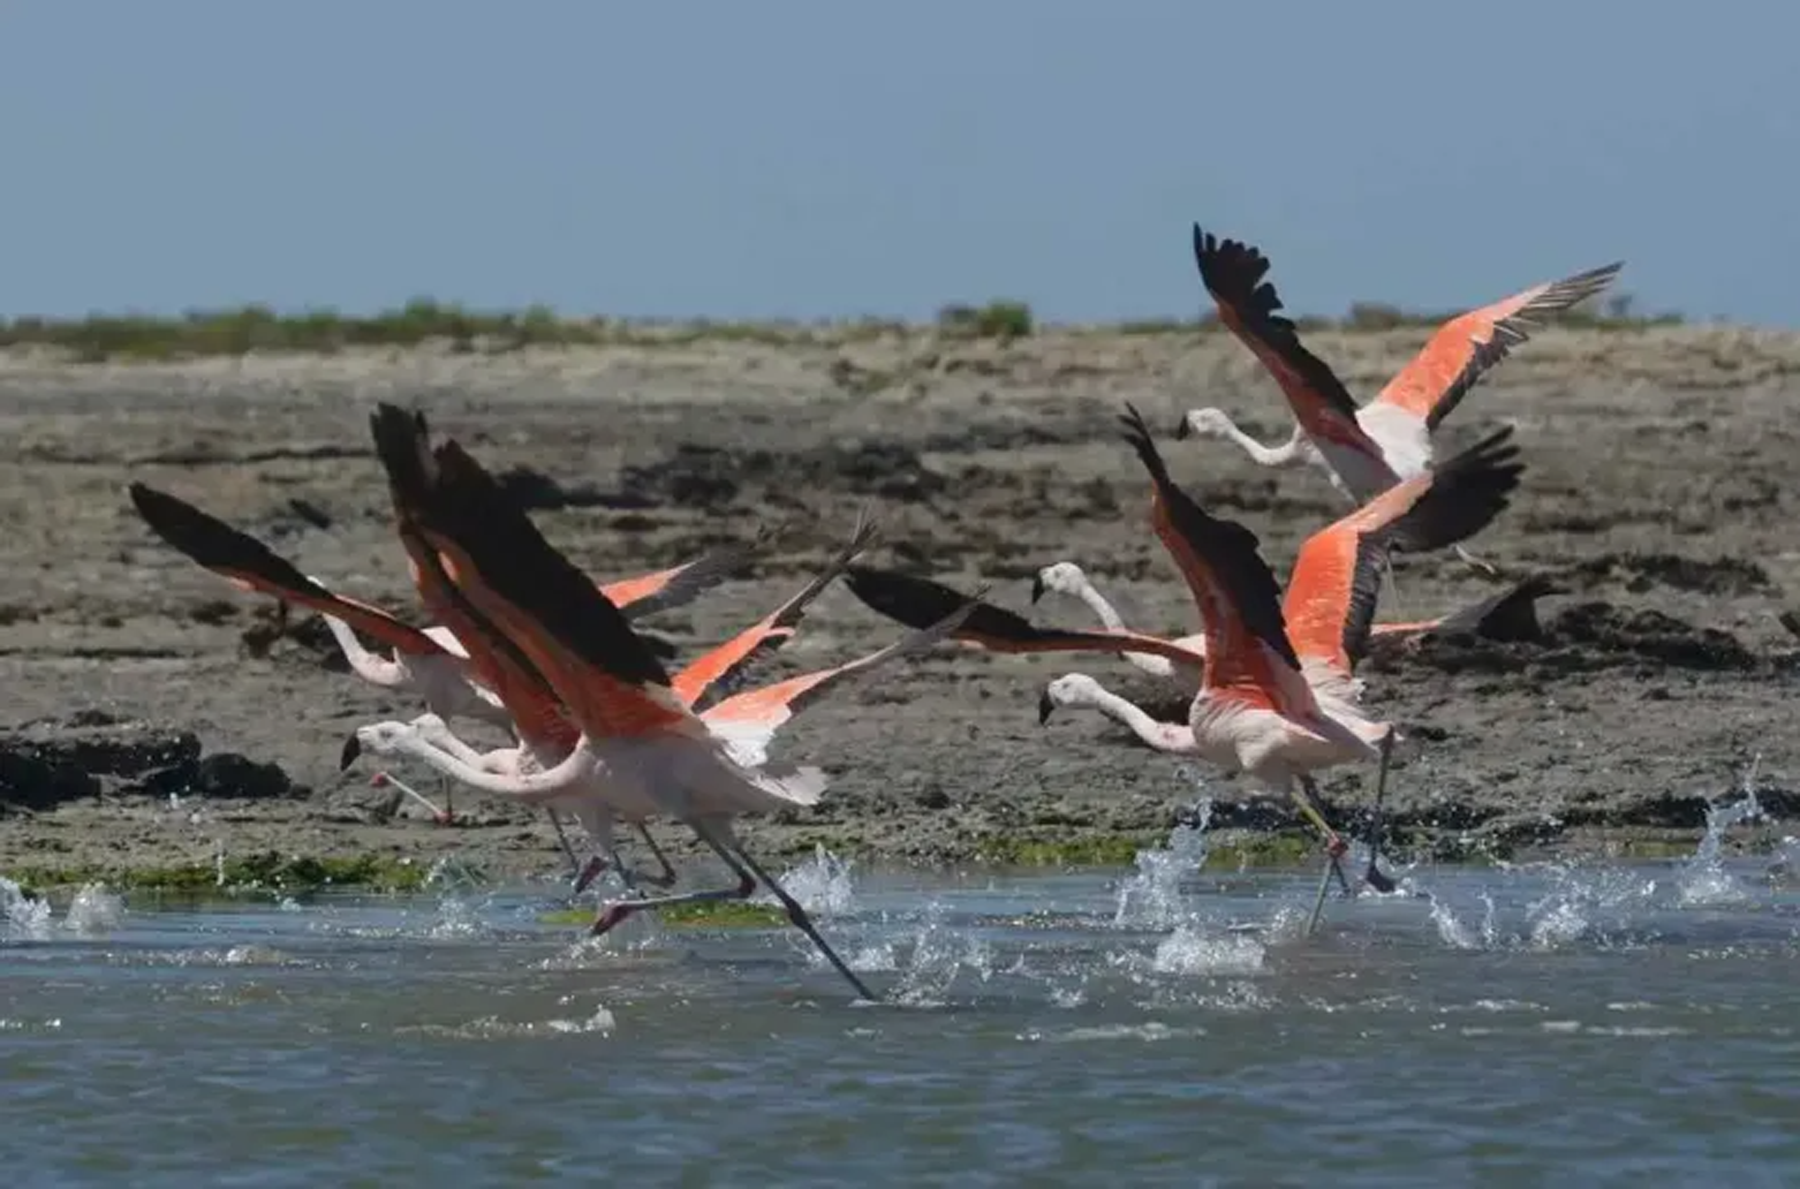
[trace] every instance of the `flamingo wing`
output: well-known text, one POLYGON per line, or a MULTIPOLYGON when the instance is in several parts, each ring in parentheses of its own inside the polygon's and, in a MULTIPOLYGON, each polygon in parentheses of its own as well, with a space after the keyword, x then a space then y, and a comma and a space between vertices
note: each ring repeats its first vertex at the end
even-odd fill
POLYGON ((1435 429, 1489 370, 1506 358, 1512 348, 1527 341, 1537 318, 1566 310, 1606 289, 1624 266, 1620 261, 1527 289, 1489 305, 1455 316, 1435 331, 1419 354, 1381 390, 1372 403, 1399 409, 1424 420, 1428 432, 1435 429))
POLYGON ((140 482, 132 482, 127 491, 140 516, 161 539, 197 563, 244 590, 264 593, 343 620, 405 654, 426 655, 450 652, 426 633, 380 608, 331 591, 259 541, 189 503, 140 482))
POLYGON ((1241 524, 1212 517, 1172 481, 1141 414, 1128 404, 1124 433, 1153 479, 1150 523, 1183 574, 1201 615, 1206 643, 1203 688, 1230 692, 1239 698, 1264 702, 1286 714, 1302 714, 1312 709, 1311 693, 1299 678, 1301 664, 1287 635, 1277 582, 1260 555, 1257 536, 1241 524))
POLYGON ((1439 465, 1394 486, 1306 540, 1298 554, 1282 609, 1297 656, 1347 677, 1368 648, 1384 562, 1392 549, 1420 552, 1453 546, 1487 526, 1507 505, 1523 471, 1510 427, 1504 427, 1439 465))
POLYGON ((427 455, 411 416, 384 403, 371 418, 379 456, 442 564, 448 580, 526 654, 581 726, 591 735, 640 735, 693 718, 674 697, 662 665, 620 612, 577 567, 545 541, 529 517, 458 443, 449 440, 427 455))
POLYGON ((876 651, 840 665, 800 675, 727 697, 700 715, 713 732, 735 744, 750 764, 766 761, 766 747, 777 729, 828 691, 889 661, 923 652, 952 635, 980 605, 979 595, 965 600, 949 614, 876 651))
MULTIPOLYGON (((1205 658, 1168 640, 1126 632, 1069 630, 1037 626, 1016 613, 975 598, 968 614, 951 633, 952 638, 997 653, 1068 652, 1146 652, 1191 665, 1200 665, 1205 658)), ((852 594, 877 613, 916 630, 926 630, 952 615, 972 599, 946 585, 925 577, 855 564, 846 569, 845 582, 852 594)))
POLYGON ((824 570, 791 598, 754 625, 695 660, 675 674, 672 687, 681 702, 698 712, 729 691, 753 662, 790 640, 807 608, 851 562, 871 545, 878 528, 863 512, 859 514, 850 540, 834 557, 824 570))
POLYGON ((1265 279, 1271 262, 1259 249, 1233 239, 1221 239, 1193 226, 1193 249, 1201 279, 1227 328, 1256 355, 1280 386, 1295 416, 1307 433, 1379 460, 1383 453, 1358 424, 1356 401, 1328 365, 1302 345, 1295 323, 1281 312, 1284 306, 1273 285, 1265 279))
POLYGON ((395 466, 418 481, 429 466, 429 434, 422 412, 409 425, 402 418, 387 425, 389 435, 390 487, 399 538, 408 556, 411 574, 422 601, 462 645, 479 680, 496 694, 523 740, 537 747, 573 748, 580 732, 547 682, 523 651, 464 595, 449 578, 439 556, 422 531, 407 496, 416 483, 396 483, 392 477, 395 466))
POLYGON ((600 585, 600 592, 631 620, 684 605, 715 586, 746 564, 752 554, 767 541, 768 531, 760 528, 749 542, 730 544, 710 551, 691 561, 675 567, 600 585))

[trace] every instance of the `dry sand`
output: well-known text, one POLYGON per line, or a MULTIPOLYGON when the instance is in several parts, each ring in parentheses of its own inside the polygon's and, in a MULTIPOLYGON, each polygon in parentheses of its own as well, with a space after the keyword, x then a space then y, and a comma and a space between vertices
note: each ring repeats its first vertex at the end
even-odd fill
MULTIPOLYGON (((766 524, 784 530, 743 579, 652 622, 687 654, 743 625, 806 579, 870 502, 885 530, 873 560, 994 586, 995 600, 1023 609, 1038 566, 1077 559, 1136 627, 1193 631, 1184 589, 1143 521, 1147 485, 1113 418, 1130 399, 1161 429, 1191 404, 1221 404, 1270 441, 1288 424, 1277 389, 1228 337, 1057 331, 1013 344, 943 341, 930 334, 785 346, 718 340, 480 355, 434 349, 150 365, 71 365, 26 351, 0 357, 0 405, 6 420, 0 575, 0 871, 144 870, 263 850, 315 856, 460 854, 499 876, 555 871, 561 863, 541 816, 463 793, 464 829, 434 828, 368 787, 368 767, 337 773, 339 747, 355 723, 417 712, 329 664, 316 617, 295 613, 297 632, 252 655, 270 600, 242 595, 152 538, 123 495, 131 478, 169 489, 255 534, 337 588, 403 609, 413 605, 365 415, 377 399, 418 404, 495 470, 527 465, 562 484, 571 505, 535 512, 547 535, 592 573, 614 577, 675 563, 766 524), (329 528, 312 526, 293 501, 325 513, 329 528)), ((1370 703, 1402 725, 1392 793, 1404 846, 1420 854, 1692 838, 1710 798, 1731 794, 1754 757, 1759 797, 1776 815, 1794 809, 1800 725, 1791 701, 1796 643, 1774 618, 1800 584, 1793 459, 1800 450, 1800 335, 1697 327, 1608 332, 1548 329, 1522 348, 1460 407, 1443 434, 1452 447, 1505 420, 1515 424, 1528 466, 1521 496, 1470 548, 1515 575, 1552 570, 1569 590, 1541 606, 1549 638, 1537 644, 1433 648, 1369 665, 1370 703)), ((1037 725, 1037 692, 1070 658, 1007 658, 947 648, 822 701, 789 728, 781 755, 826 766, 834 781, 820 808, 747 827, 765 850, 796 853, 816 843, 881 861, 956 862, 1037 852, 1035 844, 1153 839, 1202 791, 1176 762, 1085 711, 1037 725)), ((1280 574, 1301 537, 1343 510, 1324 477, 1310 470, 1262 471, 1225 442, 1164 442, 1176 477, 1213 509, 1251 525, 1280 574)), ((796 640, 759 671, 772 677, 862 654, 897 631, 836 587, 817 603, 796 640)), ((1436 614, 1495 589, 1449 554, 1404 559, 1384 619, 1436 614)), ((1422 342, 1423 332, 1315 333, 1310 340, 1363 400, 1422 342)), ((1245 782, 1206 775, 1222 824, 1257 825, 1245 782)), ((1322 782, 1340 817, 1354 823, 1370 774, 1350 769, 1322 782)), ((1130 695, 1155 691, 1123 663, 1083 657, 1083 667, 1130 695)), ((1035 614, 1086 625, 1085 607, 1048 599, 1035 614)))

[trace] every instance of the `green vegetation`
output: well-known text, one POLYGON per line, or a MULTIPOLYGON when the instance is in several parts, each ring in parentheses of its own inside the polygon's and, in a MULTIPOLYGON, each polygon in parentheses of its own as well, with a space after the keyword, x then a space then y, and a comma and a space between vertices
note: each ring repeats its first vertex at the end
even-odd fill
MULTIPOLYGON (((1132 866, 1139 851, 1161 847, 1166 842, 1166 832, 1148 831, 1063 838, 1040 838, 1004 835, 989 836, 977 844, 976 857, 980 862, 1013 867, 1063 867, 1132 866)), ((1320 854, 1316 838, 1307 832, 1255 834, 1231 832, 1209 837, 1207 867, 1221 869, 1244 867, 1287 867, 1308 863, 1320 854)))
POLYGON ((145 868, 69 867, 24 867, 12 874, 19 884, 41 894, 42 889, 72 887, 100 881, 113 891, 150 891, 186 895, 251 892, 292 893, 316 891, 327 888, 390 892, 416 891, 424 886, 429 874, 428 866, 383 853, 341 858, 286 856, 270 851, 227 859, 222 868, 211 862, 145 868))
MULTIPOLYGON (((178 317, 97 313, 78 319, 27 317, 0 321, 0 348, 35 347, 56 349, 75 361, 157 361, 264 353, 334 354, 352 348, 409 348, 432 342, 462 353, 501 354, 535 346, 680 345, 704 341, 746 341, 777 345, 836 345, 886 336, 933 333, 947 339, 1010 342, 1042 331, 1027 302, 1002 298, 982 305, 951 304, 942 308, 931 328, 872 318, 836 322, 671 320, 666 321, 564 316, 541 304, 518 311, 483 311, 421 297, 398 308, 362 317, 325 309, 283 313, 259 304, 224 310, 197 310, 178 317)), ((1384 303, 1358 302, 1343 319, 1301 318, 1302 330, 1335 329, 1353 331, 1424 330, 1438 325, 1454 314, 1408 312, 1384 303)), ((1624 331, 1681 323, 1680 314, 1637 315, 1630 294, 1615 294, 1596 311, 1575 309, 1553 320, 1560 325, 1624 331)), ((1203 318, 1143 320, 1108 326, 1068 327, 1068 331, 1144 335, 1216 333, 1220 325, 1210 313, 1203 318)))
MULTIPOLYGON (((775 928, 787 924, 786 915, 777 907, 760 903, 737 901, 716 901, 675 905, 653 910, 660 921, 674 927, 711 928, 775 928)), ((549 911, 538 915, 537 920, 546 925, 588 925, 595 915, 592 909, 570 908, 549 911)))

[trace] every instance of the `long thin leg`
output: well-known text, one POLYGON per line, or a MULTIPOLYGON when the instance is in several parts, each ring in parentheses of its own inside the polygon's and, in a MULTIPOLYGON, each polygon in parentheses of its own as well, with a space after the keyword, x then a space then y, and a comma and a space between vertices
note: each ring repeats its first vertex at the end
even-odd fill
POLYGON ((1350 885, 1342 869, 1340 858, 1347 848, 1335 830, 1328 825, 1314 804, 1318 797, 1317 787, 1310 776, 1303 775, 1298 779, 1303 792, 1296 792, 1290 787, 1290 793, 1303 813, 1325 838, 1327 852, 1330 858, 1330 870, 1335 876, 1345 896, 1353 896, 1350 885))
MULTIPOLYGON (((590 929, 590 936, 603 935, 637 912, 651 908, 660 908, 689 903, 748 899, 755 891, 754 877, 733 859, 727 859, 727 863, 738 877, 738 883, 731 888, 703 890, 657 897, 645 897, 611 902, 603 907, 590 929)), ((689 823, 690 827, 716 851, 719 845, 694 823, 689 823)))
POLYGON ((677 875, 666 855, 649 831, 645 823, 639 821, 634 825, 640 837, 661 866, 661 874, 655 877, 639 872, 639 878, 656 886, 667 888, 673 886, 677 881, 677 875))
POLYGON ((830 946, 816 928, 802 906, 775 879, 744 851, 741 844, 726 831, 731 844, 712 836, 712 828, 697 828, 697 832, 727 863, 742 874, 746 868, 769 889, 782 904, 791 922, 811 939, 821 952, 863 999, 875 1002, 876 997, 830 946), (741 864, 733 859, 733 851, 741 864))
POLYGON ((1383 828, 1383 806, 1394 738, 1394 729, 1390 726, 1379 744, 1379 763, 1377 783, 1373 805, 1369 839, 1370 855, 1364 878, 1376 890, 1385 894, 1393 892, 1396 887, 1395 882, 1379 870, 1378 865, 1382 842, 1383 828))
POLYGON ((1501 576, 1499 569, 1493 564, 1468 553, 1461 545, 1457 545, 1452 547, 1457 556, 1467 565, 1489 579, 1499 580, 1501 576))
POLYGON ((1316 930, 1322 915, 1325 902, 1331 884, 1331 870, 1329 866, 1321 870, 1321 875, 1313 908, 1308 920, 1305 935, 1310 937, 1316 930))
POLYGON ((550 806, 545 805, 543 810, 551 825, 561 848, 570 865, 571 879, 579 880, 582 870, 582 865, 568 839, 560 818, 550 806))
POLYGON ((410 786, 394 777, 388 772, 383 770, 375 773, 371 778, 371 784, 382 785, 391 785, 427 808, 431 813, 438 824, 448 824, 450 816, 447 810, 439 807, 410 786))

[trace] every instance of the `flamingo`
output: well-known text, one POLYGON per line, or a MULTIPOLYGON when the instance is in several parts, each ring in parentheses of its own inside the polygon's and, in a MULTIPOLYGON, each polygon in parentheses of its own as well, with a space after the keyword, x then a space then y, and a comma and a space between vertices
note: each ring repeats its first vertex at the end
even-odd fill
MULTIPOLYGON (((1433 433, 1481 378, 1528 338, 1537 317, 1564 311, 1608 288, 1623 267, 1622 260, 1533 287, 1446 321, 1433 334, 1421 351, 1367 404, 1360 407, 1331 368, 1304 346, 1272 283, 1264 281, 1271 262, 1259 249, 1237 240, 1219 238, 1193 226, 1193 248, 1199 272, 1225 326, 1256 355, 1283 390, 1297 422, 1288 441, 1276 447, 1265 446, 1242 432, 1220 408, 1193 409, 1177 424, 1177 439, 1193 434, 1233 440, 1260 465, 1276 467, 1305 462, 1322 467, 1335 488, 1360 505, 1400 481, 1420 474, 1433 461, 1433 433)), ((1455 551, 1470 566, 1494 578, 1496 569, 1458 546, 1455 551)))
MULTIPOLYGON (((243 590, 265 594, 318 611, 356 674, 373 685, 414 693, 440 718, 469 717, 509 730, 513 723, 497 696, 471 667, 469 650, 451 628, 437 624, 418 629, 374 605, 329 590, 320 579, 308 576, 257 540, 171 494, 136 481, 127 487, 131 500, 144 521, 166 543, 243 590), (358 628, 388 645, 393 656, 385 658, 365 648, 355 634, 358 628)), ((750 546, 732 545, 716 549, 682 565, 605 584, 601 591, 633 619, 682 605, 718 583, 744 563, 751 548, 764 539, 760 533, 750 546)))
MULTIPOLYGON (((1528 623, 1535 623, 1535 600, 1557 590, 1545 575, 1531 575, 1503 591, 1446 616, 1419 622, 1374 624, 1370 632, 1374 638, 1405 640, 1435 633, 1494 633, 1505 635, 1531 630, 1528 623)), ((1030 600, 1035 606, 1047 592, 1077 598, 1092 610, 1105 628, 1115 631, 1130 631, 1110 601, 1096 589, 1083 569, 1074 562, 1062 561, 1041 568, 1034 577, 1030 600)), ((1199 690, 1201 674, 1195 666, 1177 665, 1161 655, 1127 652, 1122 657, 1136 668, 1153 676, 1176 681, 1190 697, 1199 690)), ((1205 655, 1204 632, 1175 638, 1171 642, 1198 655, 1205 655)))
MULTIPOLYGON (((790 918, 861 997, 875 998, 815 928, 802 906, 748 854, 731 825, 736 815, 815 803, 826 782, 819 769, 772 763, 748 765, 801 699, 825 686, 830 672, 794 679, 785 693, 751 692, 740 717, 724 714, 730 698, 706 713, 731 727, 723 735, 679 700, 664 669, 612 603, 555 550, 477 462, 452 439, 431 450, 421 421, 385 403, 370 418, 378 451, 408 530, 427 543, 458 601, 493 634, 511 641, 546 679, 581 731, 568 757, 548 771, 509 778, 472 770, 456 774, 469 783, 528 799, 562 791, 602 769, 615 807, 666 814, 685 822, 738 876, 737 887, 613 904, 595 921, 599 933, 637 909, 699 900, 748 898, 758 880, 771 890, 790 918)), ((360 744, 376 751, 398 745, 407 724, 381 724, 358 732, 360 744)), ((970 611, 966 605, 902 648, 912 652, 951 632, 970 611)))
MULTIPOLYGON (((1077 673, 1050 683, 1039 700, 1041 722, 1057 705, 1084 701, 1119 719, 1157 750, 1198 756, 1229 771, 1244 771, 1276 795, 1288 795, 1325 840, 1330 867, 1347 889, 1338 860, 1346 846, 1318 811, 1314 772, 1349 762, 1380 760, 1375 805, 1383 798, 1395 727, 1362 714, 1351 670, 1369 640, 1381 566, 1392 548, 1438 549, 1478 531, 1505 507, 1522 470, 1502 430, 1434 469, 1403 482, 1305 542, 1284 601, 1254 537, 1243 525, 1210 516, 1173 482, 1141 416, 1127 404, 1126 436, 1152 478, 1151 524, 1183 573, 1205 625, 1203 653, 1156 637, 1117 630, 1087 632, 1037 628, 1016 614, 982 603, 955 637, 1000 652, 1065 651, 1143 652, 1200 668, 1203 678, 1185 725, 1157 723, 1139 708, 1077 673)), ((855 566, 846 578, 854 594, 879 612, 908 624, 929 621, 963 595, 926 579, 855 566)), ((1372 851, 1366 879, 1379 890, 1392 890, 1372 851)))
MULTIPOLYGON (((872 541, 877 528, 865 513, 859 515, 850 540, 821 573, 773 611, 731 639, 694 660, 675 675, 670 686, 678 700, 727 732, 744 716, 745 698, 727 693, 756 658, 790 640, 806 609, 872 541)), ((460 740, 439 716, 427 714, 406 723, 385 723, 378 737, 392 750, 382 754, 406 754, 436 764, 443 775, 458 779, 469 770, 512 778, 546 770, 568 755, 577 742, 579 730, 562 718, 548 740, 520 741, 516 746, 480 752, 460 740), (456 763, 445 766, 445 755, 456 763)), ((576 876, 572 894, 579 895, 609 862, 619 863, 611 847, 613 815, 603 809, 611 799, 603 774, 597 771, 556 801, 575 813, 600 850, 576 876)), ((534 703, 556 697, 533 669, 531 682, 507 681, 510 698, 534 703)), ((340 769, 347 769, 363 753, 362 737, 352 734, 340 755, 340 769)), ((840 666, 839 678, 855 674, 873 663, 866 658, 853 666, 840 666)), ((633 822, 648 841, 642 822, 649 814, 640 802, 633 822)), ((673 872, 658 849, 666 877, 663 887, 673 882, 673 872)), ((527 711, 527 719, 542 718, 527 711)))
MULTIPOLYGON (((408 690, 422 698, 429 713, 439 718, 470 717, 508 730, 557 753, 558 733, 559 715, 530 700, 518 674, 496 674, 497 660, 486 651, 474 657, 456 632, 445 626, 415 628, 378 606, 336 593, 251 536, 171 494, 136 481, 127 488, 133 504, 148 526, 170 546, 238 587, 316 610, 323 616, 359 675, 379 687, 408 690), (390 644, 392 659, 382 658, 361 647, 351 624, 390 644), (510 709, 494 689, 515 687, 515 706, 510 709), (516 710, 521 702, 527 708, 523 719, 516 710)), ((716 550, 684 565, 602 586, 630 602, 633 610, 671 608, 694 597, 742 563, 743 550, 736 546, 716 550)), ((544 807, 580 891, 599 871, 591 861, 584 871, 552 806, 544 807)), ((662 865, 661 877, 644 876, 650 882, 673 883, 673 870, 647 831, 638 832, 662 865)), ((424 803, 441 823, 452 816, 397 780, 395 786, 424 803)), ((447 620, 458 621, 453 609, 428 594, 447 620)), ((610 856, 610 830, 604 837, 587 831, 610 856)))

